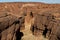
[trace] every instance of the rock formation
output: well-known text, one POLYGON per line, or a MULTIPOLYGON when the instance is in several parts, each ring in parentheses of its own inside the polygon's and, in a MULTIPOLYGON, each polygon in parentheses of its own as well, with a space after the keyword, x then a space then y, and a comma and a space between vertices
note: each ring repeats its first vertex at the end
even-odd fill
POLYGON ((31 3, 33 2, 30 3, 26 2, 28 3, 19 2, 16 2, 12 3, 0 3, 0 40, 60 40, 60 31, 59 33, 60 27, 60 4, 53 4, 39 3, 33 3, 35 2, 31 3))

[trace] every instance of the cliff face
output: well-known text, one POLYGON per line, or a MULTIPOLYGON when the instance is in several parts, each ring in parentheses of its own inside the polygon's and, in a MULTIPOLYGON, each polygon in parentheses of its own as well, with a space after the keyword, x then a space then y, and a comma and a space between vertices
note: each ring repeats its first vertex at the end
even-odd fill
POLYGON ((29 3, 28 2, 26 3, 22 3, 24 2, 18 3, 20 2, 16 2, 14 3, 0 3, 0 40, 60 40, 60 31, 59 33, 60 27, 60 4, 52 4, 38 3, 31 3, 33 2, 29 3))

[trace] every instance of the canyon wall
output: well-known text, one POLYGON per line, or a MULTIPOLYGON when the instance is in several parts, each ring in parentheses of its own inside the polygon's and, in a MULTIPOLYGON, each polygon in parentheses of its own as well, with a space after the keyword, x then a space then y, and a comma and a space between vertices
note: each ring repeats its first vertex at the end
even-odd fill
POLYGON ((0 3, 0 40, 60 40, 60 31, 59 33, 60 27, 60 4, 51 4, 43 3, 35 2, 37 3, 31 2, 25 2, 27 3, 23 2, 13 2, 9 3, 0 3))

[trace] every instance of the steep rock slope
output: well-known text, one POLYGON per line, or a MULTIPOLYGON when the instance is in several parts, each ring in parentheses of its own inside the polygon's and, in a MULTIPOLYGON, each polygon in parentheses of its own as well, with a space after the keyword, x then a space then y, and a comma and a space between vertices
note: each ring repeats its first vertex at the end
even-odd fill
POLYGON ((20 2, 16 2, 12 3, 0 3, 0 40, 59 40, 60 38, 60 31, 59 33, 60 27, 60 4, 51 4, 41 3, 27 2, 28 3, 20 2))

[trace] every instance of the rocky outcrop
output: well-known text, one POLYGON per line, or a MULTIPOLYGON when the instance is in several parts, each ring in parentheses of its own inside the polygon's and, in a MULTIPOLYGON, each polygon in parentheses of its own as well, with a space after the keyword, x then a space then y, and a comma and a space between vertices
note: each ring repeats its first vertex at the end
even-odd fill
POLYGON ((54 15, 52 14, 54 13, 49 12, 51 13, 45 12, 47 13, 43 12, 42 14, 36 14, 35 16, 34 23, 31 28, 32 34, 38 36, 39 38, 40 35, 44 36, 44 37, 49 39, 50 40, 60 40, 60 36, 59 38, 60 32, 59 33, 60 28, 60 18, 59 20, 55 18, 57 17, 54 15))
POLYGON ((60 27, 60 4, 51 4, 37 3, 31 3, 33 2, 29 3, 28 2, 26 3, 18 3, 20 2, 16 3, 17 2, 13 3, 0 3, 0 40, 60 40, 60 31, 59 33, 60 27))
POLYGON ((21 16, 21 18, 17 18, 17 17, 13 15, 5 14, 4 13, 2 14, 0 13, 1 14, 0 19, 0 40, 20 40, 23 35, 23 34, 24 33, 20 32, 20 28, 21 26, 24 22, 24 17, 23 20, 21 16))

